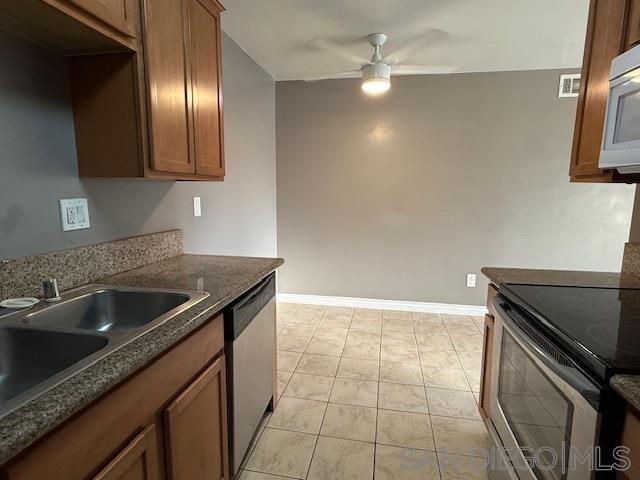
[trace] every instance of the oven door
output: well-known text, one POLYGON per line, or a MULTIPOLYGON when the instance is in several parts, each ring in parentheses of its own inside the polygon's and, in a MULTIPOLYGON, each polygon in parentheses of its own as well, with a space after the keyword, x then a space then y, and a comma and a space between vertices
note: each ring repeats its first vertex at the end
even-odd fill
POLYGON ((491 385, 490 417, 518 478, 522 480, 584 480, 592 478, 592 455, 599 431, 600 417, 597 410, 586 398, 598 402, 600 389, 578 370, 562 351, 558 349, 539 331, 533 329, 531 323, 508 306, 501 296, 494 298, 496 310, 491 385))

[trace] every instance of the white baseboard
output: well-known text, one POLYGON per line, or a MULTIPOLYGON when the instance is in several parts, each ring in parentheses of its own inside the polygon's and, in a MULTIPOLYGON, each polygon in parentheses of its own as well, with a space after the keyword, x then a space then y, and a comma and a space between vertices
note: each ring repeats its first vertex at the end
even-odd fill
POLYGON ((487 311, 485 306, 451 304, 422 302, 403 301, 350 297, 328 296, 282 293, 277 293, 277 301, 285 303, 308 304, 362 308, 366 308, 409 311, 431 313, 480 316, 484 315, 487 311))

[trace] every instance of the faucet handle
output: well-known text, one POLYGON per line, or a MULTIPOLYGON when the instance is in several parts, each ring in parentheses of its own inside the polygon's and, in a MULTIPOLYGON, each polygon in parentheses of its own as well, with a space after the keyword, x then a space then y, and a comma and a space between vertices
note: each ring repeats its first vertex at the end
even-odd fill
POLYGON ((45 302, 56 302, 61 300, 59 289, 56 278, 51 278, 43 281, 43 290, 45 302))

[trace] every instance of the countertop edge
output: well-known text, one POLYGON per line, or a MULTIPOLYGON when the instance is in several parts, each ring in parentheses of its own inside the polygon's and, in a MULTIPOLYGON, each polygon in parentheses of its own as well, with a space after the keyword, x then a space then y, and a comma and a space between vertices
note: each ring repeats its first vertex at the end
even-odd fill
MULTIPOLYGON (((230 303, 283 264, 284 260, 280 258, 252 258, 266 262, 265 267, 256 270, 247 280, 235 286, 228 294, 218 298, 211 294, 174 318, 153 328, 136 339, 109 353, 78 373, 15 410, 0 418, 0 432, 9 432, 6 436, 0 435, 0 465, 5 464, 39 440, 60 426, 74 415, 143 368, 150 362, 208 321, 212 316, 218 313, 230 303)), ((110 276, 94 282, 100 284, 115 284, 109 282, 110 276)), ((121 286, 135 286, 124 282, 121 286)), ((227 259, 248 257, 223 257, 227 259)), ((209 258, 224 258, 215 256, 209 258)))
POLYGON ((481 271, 491 282, 499 286, 506 284, 524 284, 604 288, 621 288, 640 289, 640 278, 628 273, 563 270, 528 269, 489 267, 483 267, 481 271))
POLYGON ((615 375, 611 378, 610 383, 611 387, 630 405, 640 412, 640 375, 636 375, 618 374, 620 375, 615 375))

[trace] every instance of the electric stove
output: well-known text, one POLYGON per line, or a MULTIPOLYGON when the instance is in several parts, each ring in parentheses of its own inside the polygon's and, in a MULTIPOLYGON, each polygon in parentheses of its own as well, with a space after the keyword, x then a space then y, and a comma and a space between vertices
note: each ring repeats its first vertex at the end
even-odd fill
POLYGON ((628 289, 516 284, 506 284, 499 290, 529 317, 533 317, 543 328, 556 338, 571 357, 585 368, 601 382, 607 384, 611 376, 620 373, 629 373, 640 374, 640 289, 628 289))

